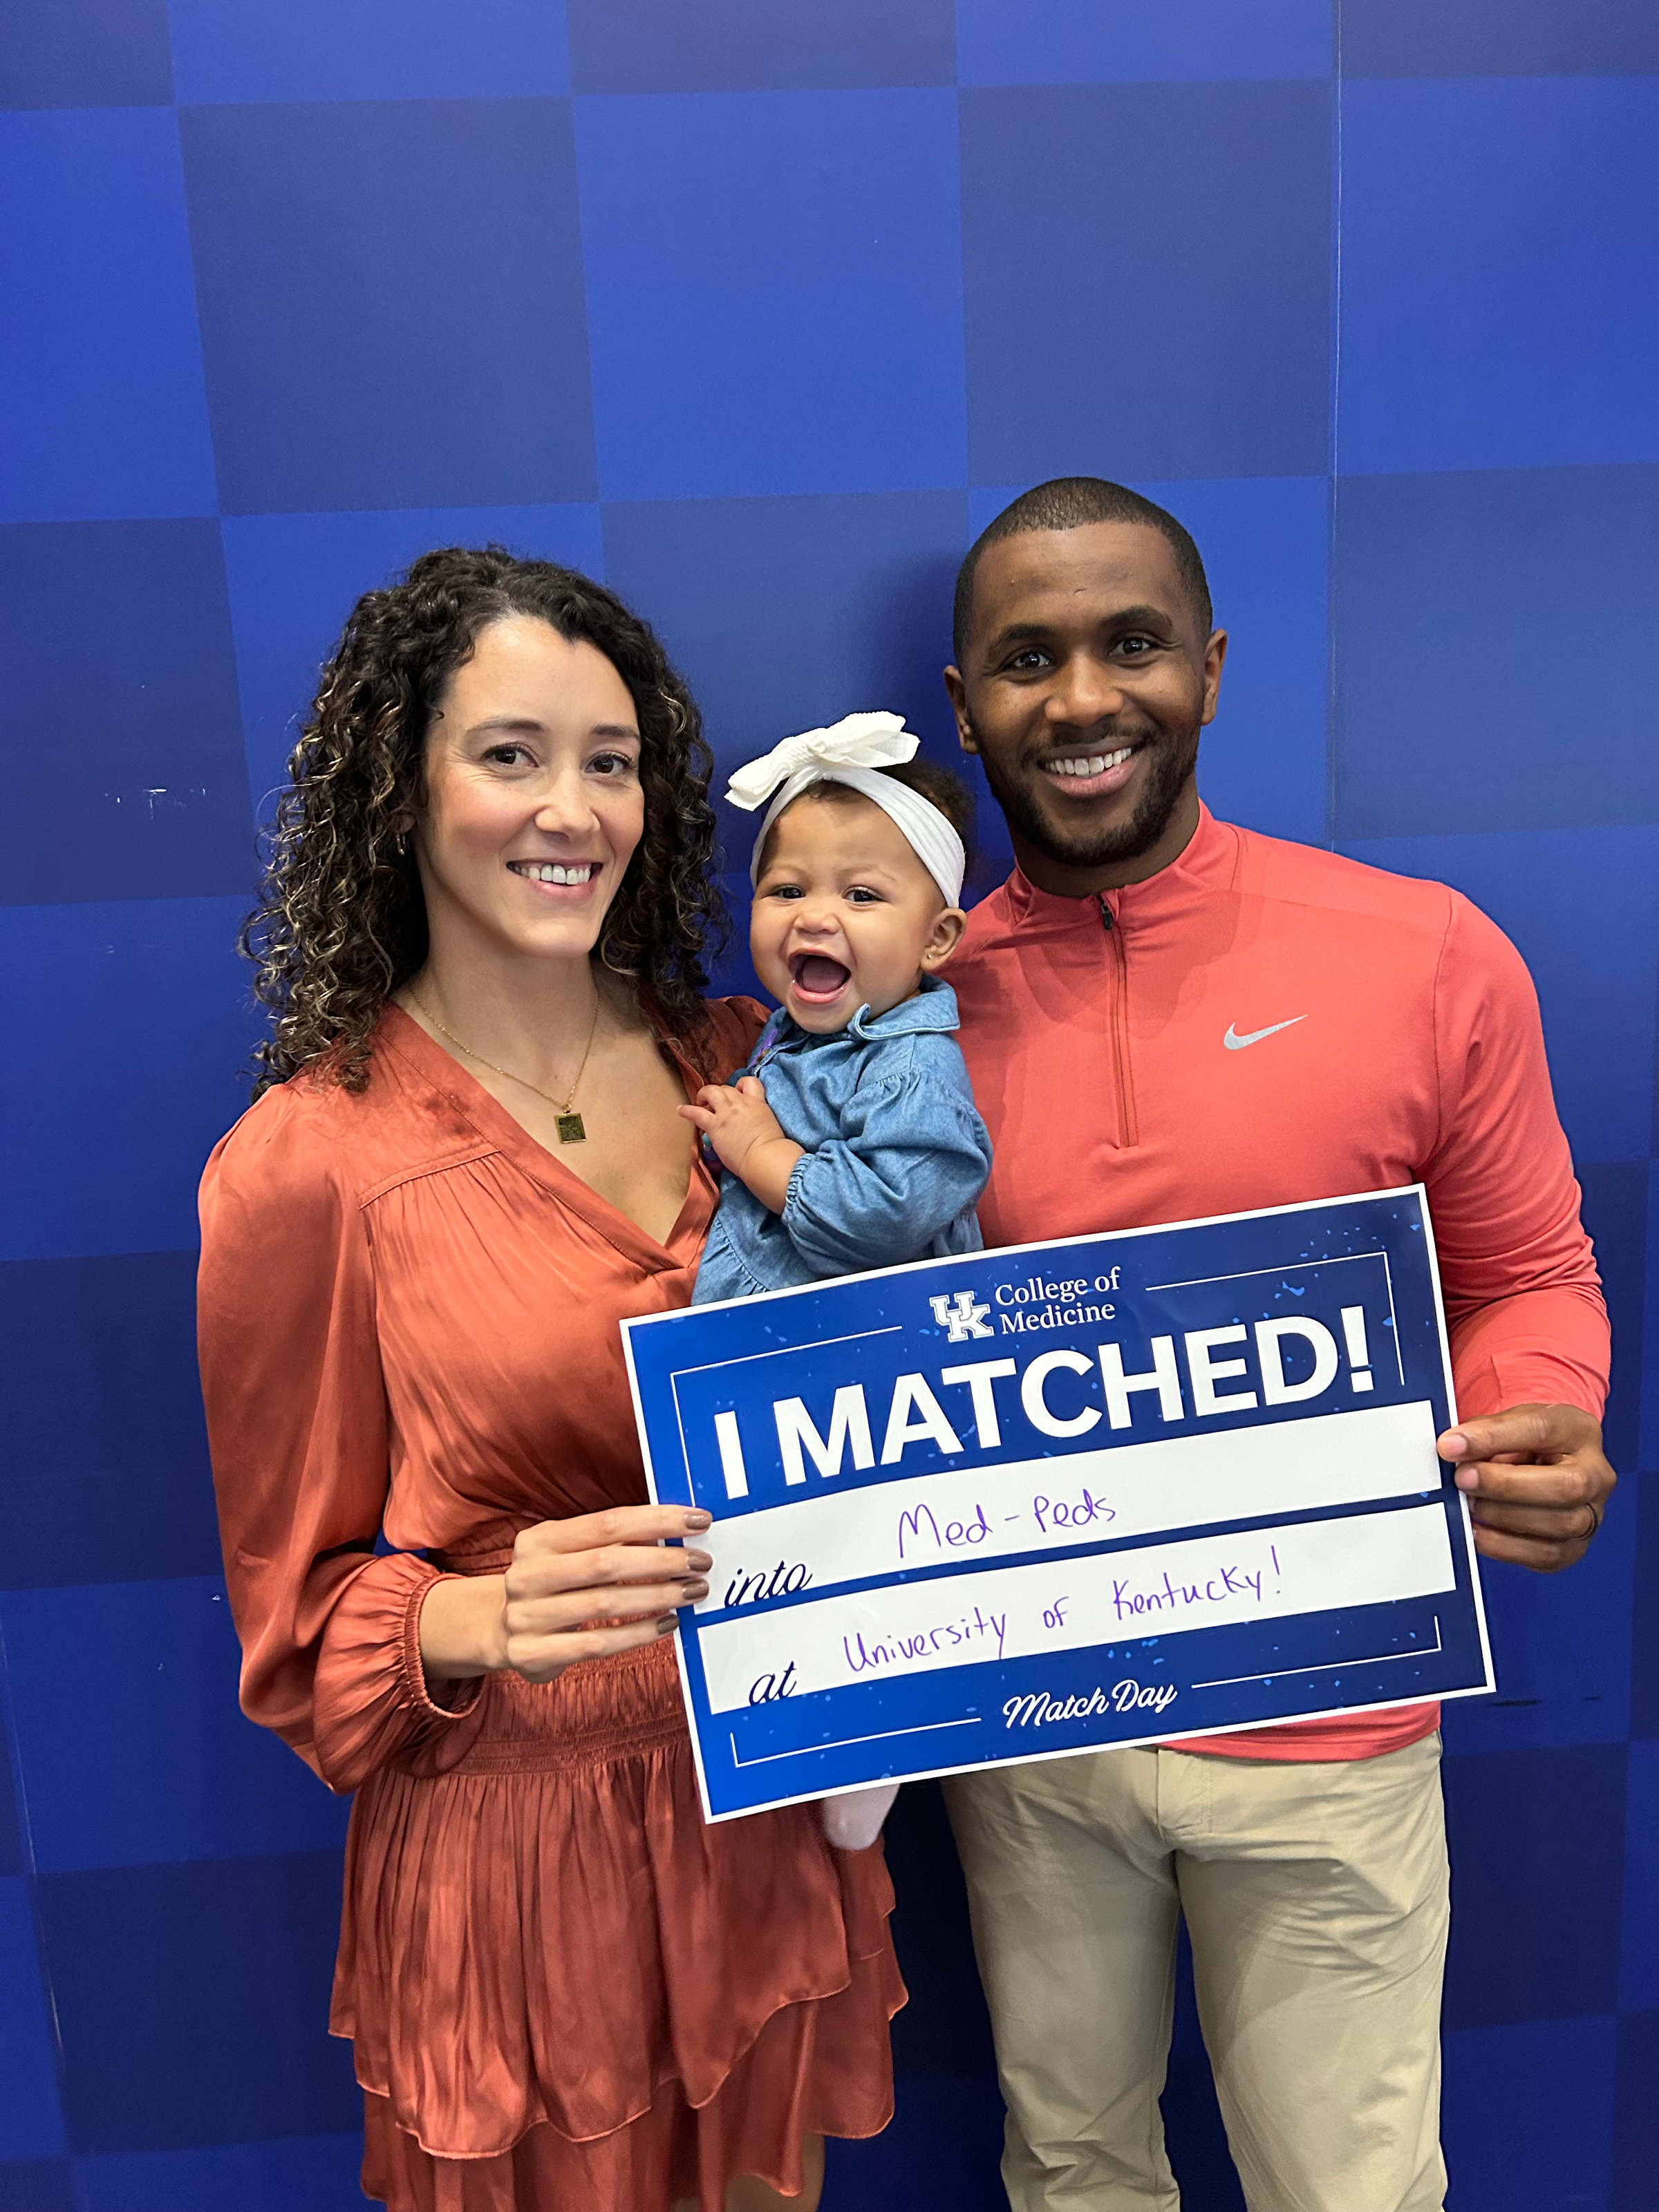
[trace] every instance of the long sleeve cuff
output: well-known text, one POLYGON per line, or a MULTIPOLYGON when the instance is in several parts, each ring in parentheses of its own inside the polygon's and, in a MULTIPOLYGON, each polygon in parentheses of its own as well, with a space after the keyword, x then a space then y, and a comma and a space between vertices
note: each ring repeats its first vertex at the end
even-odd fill
POLYGON ((1601 1419, 1607 1388, 1607 1340, 1605 1307, 1595 1285, 1562 1285, 1525 1291, 1486 1305, 1452 1324, 1454 1371, 1461 1419, 1494 1413, 1513 1405, 1537 1402, 1571 1404, 1601 1419))
POLYGON ((461 1758, 479 1730, 483 1679, 455 1685, 455 1703, 441 1705, 431 1696, 420 1653, 420 1613, 428 1591, 440 1580, 455 1579, 411 1553, 376 1558, 356 1575, 335 1605, 324 1635, 315 1678, 313 1716, 317 1762, 325 1780, 339 1793, 355 1790, 371 1772, 392 1761, 413 1772, 444 1772, 461 1758))

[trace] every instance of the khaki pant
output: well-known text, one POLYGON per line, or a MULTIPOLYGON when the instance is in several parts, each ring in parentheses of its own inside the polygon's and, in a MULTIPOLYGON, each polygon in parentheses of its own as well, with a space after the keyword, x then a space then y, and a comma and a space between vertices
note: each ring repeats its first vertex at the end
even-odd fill
POLYGON ((1439 2212, 1446 2181, 1438 2146, 1440 1990, 1448 1922, 1448 1875, 1436 1736, 1372 1759, 1311 1763, 1247 1761, 1145 1747, 984 1771, 944 1784, 969 1893, 976 1954, 991 2011, 1008 2116, 1002 2174, 1014 2212, 1176 2212, 1180 2199, 1165 2154, 1159 2106, 1171 2028, 1176 1925, 1184 1912, 1190 1933, 1200 2014, 1232 2151, 1251 2212, 1439 2212))

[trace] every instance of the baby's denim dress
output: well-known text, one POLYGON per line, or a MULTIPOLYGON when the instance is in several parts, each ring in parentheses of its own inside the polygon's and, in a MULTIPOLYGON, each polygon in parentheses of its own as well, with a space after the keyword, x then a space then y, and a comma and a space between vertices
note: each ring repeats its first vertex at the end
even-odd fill
POLYGON ((917 994, 877 1017, 863 1007, 845 1029, 828 1035, 809 1034, 781 1008, 769 1021, 743 1073, 758 1076, 784 1133, 806 1149, 790 1176, 782 1215, 775 1214, 730 1172, 723 1174, 719 1206, 696 1278, 694 1303, 708 1303, 927 1258, 958 1255, 983 1248, 975 1208, 990 1172, 991 1146, 954 1034, 959 1023, 955 993, 939 979, 927 978, 917 994))

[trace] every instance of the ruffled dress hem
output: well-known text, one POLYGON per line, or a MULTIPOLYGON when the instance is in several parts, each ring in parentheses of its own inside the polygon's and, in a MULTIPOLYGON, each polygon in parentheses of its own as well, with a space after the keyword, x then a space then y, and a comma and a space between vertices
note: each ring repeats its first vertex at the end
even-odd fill
MULTIPOLYGON (((366 2099, 376 2099, 387 2105, 387 2123, 410 2139, 425 2156, 450 2163, 483 2163, 512 2154, 527 2136, 545 2129, 574 2148, 603 2142, 638 2124, 657 2107, 665 2091, 685 2088, 678 2074, 670 2073, 654 2084, 649 2100, 611 2125, 585 2136, 569 2136, 549 2118, 531 2118, 514 2139, 493 2148, 459 2150, 425 2142, 417 2127, 401 2124, 392 2112, 392 2094, 389 2085, 367 2081, 360 2069, 356 2079, 366 2099)), ((863 1968, 893 1985, 883 1992, 882 2020, 889 2024, 908 2000, 890 1948, 862 1954, 853 1961, 854 1971, 836 1990, 784 1997, 760 2024, 750 2041, 734 2055, 720 2079, 698 2100, 684 2099, 686 2112, 695 2114, 707 2111, 720 2098, 733 2075, 747 2063, 775 2021, 798 2006, 830 2003, 854 1992, 863 1968), (886 1965, 894 1967, 890 1976, 881 1972, 886 1965)), ((882 2132, 892 2117, 893 2101, 890 2086, 880 2117, 870 2124, 854 2126, 809 2128, 806 2131, 861 2140, 882 2132)), ((331 2025, 328 2033, 337 2039, 353 2041, 351 2029, 331 2025)))

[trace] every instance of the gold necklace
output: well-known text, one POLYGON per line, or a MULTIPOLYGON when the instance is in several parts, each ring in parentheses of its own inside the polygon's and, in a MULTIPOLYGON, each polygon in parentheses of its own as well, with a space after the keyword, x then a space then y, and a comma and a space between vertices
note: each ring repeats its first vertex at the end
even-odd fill
POLYGON ((586 1140, 583 1115, 572 1110, 577 1088, 585 1072, 597 1030, 599 1000, 596 991, 594 1012, 584 1052, 575 1078, 562 1104, 556 1097, 514 1073, 483 1058, 447 1029, 419 998, 415 1000, 423 1016, 437 1030, 467 1057, 504 1079, 525 1087, 556 1107, 556 1131, 561 1145, 586 1140))

